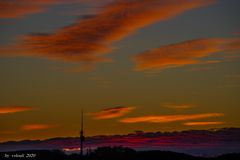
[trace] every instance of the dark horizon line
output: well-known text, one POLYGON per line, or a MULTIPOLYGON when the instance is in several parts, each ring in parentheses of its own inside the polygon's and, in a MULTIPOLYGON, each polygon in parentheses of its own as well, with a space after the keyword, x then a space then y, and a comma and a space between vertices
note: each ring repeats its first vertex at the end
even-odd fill
MULTIPOLYGON (((152 132, 148 131, 136 130, 132 132, 123 134, 101 134, 90 136, 86 136, 85 138, 101 137, 108 136, 118 136, 135 135, 143 134, 154 133, 160 133, 164 134, 169 133, 169 134, 178 133, 194 131, 205 131, 214 132, 226 130, 233 129, 240 129, 240 127, 221 127, 223 128, 218 128, 200 129, 191 129, 185 130, 167 131, 156 131, 152 132)), ((79 136, 60 136, 56 137, 52 137, 40 139, 30 139, 14 140, 0 141, 0 144, 15 142, 30 141, 41 141, 57 139, 72 138, 79 138, 79 136)))

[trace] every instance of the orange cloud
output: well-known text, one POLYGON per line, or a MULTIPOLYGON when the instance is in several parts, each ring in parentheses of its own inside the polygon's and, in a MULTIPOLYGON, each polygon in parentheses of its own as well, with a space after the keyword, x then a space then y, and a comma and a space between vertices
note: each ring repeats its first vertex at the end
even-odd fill
POLYGON ((47 129, 53 127, 51 125, 45 124, 27 124, 22 126, 22 130, 30 131, 31 130, 42 130, 47 129))
POLYGON ((19 56, 42 57, 54 60, 73 62, 83 62, 87 64, 93 64, 97 62, 109 61, 109 59, 102 56, 112 50, 111 45, 113 42, 118 41, 131 34, 139 29, 152 24, 156 22, 166 20, 192 9, 205 6, 213 3, 215 0, 196 0, 192 1, 186 0, 181 0, 177 4, 175 0, 140 0, 142 1, 134 0, 129 1, 127 0, 117 0, 108 4, 94 16, 76 22, 76 23, 61 29, 52 34, 35 34, 21 37, 18 44, 1 48, 0 52, 2 56, 19 56))
POLYGON ((138 123, 142 122, 157 123, 163 123, 170 122, 181 121, 197 119, 207 118, 214 117, 224 116, 224 114, 222 113, 205 113, 203 114, 198 114, 180 115, 165 115, 147 116, 143 116, 130 118, 126 118, 119 121, 125 123, 138 123))
POLYGON ((140 71, 147 70, 162 70, 168 68, 176 67, 180 67, 185 65, 189 65, 203 63, 207 63, 220 62, 218 61, 212 61, 202 60, 200 59, 214 54, 218 52, 234 53, 240 50, 240 38, 209 38, 207 39, 197 39, 164 46, 141 53, 134 57, 134 60, 136 64, 136 70, 140 71))
POLYGON ((0 3, 0 18, 18 18, 33 14, 43 12, 50 6, 53 5, 55 5, 63 3, 69 3, 80 2, 84 0, 1 0, 0 3))
POLYGON ((200 126, 213 125, 217 125, 224 124, 224 122, 221 122, 217 121, 215 122, 188 122, 184 123, 184 125, 189 126, 200 126))
POLYGON ((0 1, 0 18, 16 18, 31 14, 32 14, 44 11, 48 5, 56 4, 57 2, 57 0, 33 0, 35 1, 29 0, 17 0, 11 1, 3 0, 5 1, 0 1))
POLYGON ((90 115, 91 115, 96 119, 108 119, 120 117, 130 112, 135 108, 130 106, 126 107, 122 106, 124 107, 120 107, 108 108, 95 113, 90 113, 90 115))
POLYGON ((12 113, 21 112, 25 111, 32 110, 32 107, 22 106, 11 106, 7 107, 0 107, 0 114, 5 114, 12 113))

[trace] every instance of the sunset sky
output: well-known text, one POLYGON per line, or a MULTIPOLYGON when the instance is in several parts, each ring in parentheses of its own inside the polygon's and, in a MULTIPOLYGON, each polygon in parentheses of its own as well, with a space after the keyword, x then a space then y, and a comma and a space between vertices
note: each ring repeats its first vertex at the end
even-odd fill
POLYGON ((81 109, 84 109, 85 117, 85 132, 87 136, 99 135, 124 134, 133 132, 137 130, 149 132, 232 127, 240 127, 239 107, 240 101, 240 65, 239 61, 240 45, 240 0, 181 0, 177 2, 173 0, 42 0, 0 0, 0 141, 31 139, 44 139, 52 137, 62 137, 75 136, 79 135, 81 109))

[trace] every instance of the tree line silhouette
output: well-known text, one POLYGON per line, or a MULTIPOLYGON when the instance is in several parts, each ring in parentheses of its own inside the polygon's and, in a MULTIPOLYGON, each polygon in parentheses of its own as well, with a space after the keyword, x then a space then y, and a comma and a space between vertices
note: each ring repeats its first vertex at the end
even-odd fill
POLYGON ((93 151, 82 157, 78 154, 71 154, 69 155, 59 150, 33 150, 25 151, 5 152, 1 152, 0 155, 0 160, 19 160, 17 159, 26 160, 240 160, 240 153, 232 153, 219 156, 215 157, 197 157, 190 155, 168 151, 137 151, 133 149, 129 148, 121 147, 100 147, 93 151), (16 155, 25 155, 25 157, 16 157, 16 155), (26 157, 26 155, 30 155, 30 157, 26 157), (7 158, 6 155, 11 155, 7 158), (31 155, 36 155, 32 157, 31 156, 31 155), (13 157, 10 156, 13 155, 13 157))

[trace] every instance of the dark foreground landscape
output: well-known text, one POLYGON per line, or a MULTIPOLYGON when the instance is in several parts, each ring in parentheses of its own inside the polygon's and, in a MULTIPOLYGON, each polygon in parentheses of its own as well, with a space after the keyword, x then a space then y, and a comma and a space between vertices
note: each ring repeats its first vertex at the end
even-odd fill
POLYGON ((19 159, 23 160, 27 159, 28 160, 75 160, 79 159, 90 160, 240 160, 240 153, 233 153, 225 154, 220 156, 212 157, 197 157, 181 153, 172 152, 168 151, 136 151, 130 148, 116 147, 102 147, 95 150, 90 153, 87 153, 84 157, 80 157, 79 154, 72 154, 68 155, 61 151, 57 150, 47 151, 49 150, 37 150, 39 151, 33 150, 26 151, 6 152, 1 152, 0 155, 0 160, 4 160, 6 159, 11 160, 15 160, 19 159))

